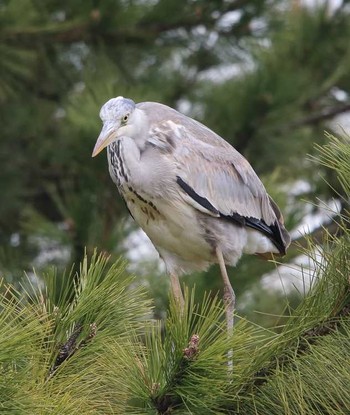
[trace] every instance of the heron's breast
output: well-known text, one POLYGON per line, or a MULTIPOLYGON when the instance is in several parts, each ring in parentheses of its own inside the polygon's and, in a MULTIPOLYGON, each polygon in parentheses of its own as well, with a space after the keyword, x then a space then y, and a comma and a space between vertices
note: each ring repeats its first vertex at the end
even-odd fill
POLYGON ((154 201, 150 198, 142 194, 134 189, 130 186, 123 185, 120 190, 132 215, 139 225, 143 228, 147 226, 155 226, 156 223, 164 221, 164 216, 157 207, 154 201))
POLYGON ((178 208, 176 204, 161 200, 154 199, 150 200, 136 192, 130 193, 124 196, 128 207, 135 220, 145 232, 151 240, 155 247, 167 250, 189 260, 210 260, 212 256, 212 249, 209 243, 203 236, 203 230, 198 222, 193 210, 190 206, 183 205, 178 208))

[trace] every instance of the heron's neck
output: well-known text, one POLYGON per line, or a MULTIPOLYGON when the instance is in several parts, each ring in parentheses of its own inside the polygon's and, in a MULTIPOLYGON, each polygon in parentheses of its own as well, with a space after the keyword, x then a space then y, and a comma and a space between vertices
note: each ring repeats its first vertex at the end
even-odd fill
POLYGON ((132 137, 140 151, 141 152, 143 151, 146 145, 146 142, 148 138, 149 124, 148 119, 146 115, 143 110, 137 108, 134 110, 133 117, 133 132, 132 137))

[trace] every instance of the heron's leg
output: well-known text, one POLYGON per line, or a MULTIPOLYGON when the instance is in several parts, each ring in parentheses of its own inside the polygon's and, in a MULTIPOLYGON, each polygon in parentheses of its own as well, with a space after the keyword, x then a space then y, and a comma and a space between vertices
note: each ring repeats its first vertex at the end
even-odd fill
MULTIPOLYGON (((224 284, 224 291, 223 300, 225 305, 226 317, 228 335, 230 338, 233 334, 234 317, 235 303, 235 294, 230 282, 228 276, 223 256, 221 251, 217 246, 216 250, 216 254, 220 268, 220 269, 224 284)), ((233 351, 234 350, 230 349, 227 354, 228 358, 228 373, 230 377, 232 373, 233 363, 232 359, 233 355, 233 351)))
POLYGON ((183 295, 180 284, 179 277, 174 273, 170 273, 170 275, 171 287, 174 298, 179 307, 181 312, 183 312, 184 308, 184 300, 183 295))
POLYGON ((221 274, 224 284, 224 291, 223 300, 225 305, 226 313, 226 318, 228 334, 232 336, 234 321, 235 299, 235 294, 230 282, 228 276, 223 256, 221 251, 217 246, 216 250, 216 254, 220 268, 221 274))

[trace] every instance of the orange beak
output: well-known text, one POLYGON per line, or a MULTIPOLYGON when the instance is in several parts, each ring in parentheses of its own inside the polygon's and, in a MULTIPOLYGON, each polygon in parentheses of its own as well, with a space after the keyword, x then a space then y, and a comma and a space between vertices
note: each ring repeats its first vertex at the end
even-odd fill
POLYGON ((100 152, 110 144, 117 139, 117 132, 118 128, 117 127, 114 123, 110 122, 105 122, 102 129, 100 134, 97 140, 92 153, 92 157, 93 157, 97 156, 100 152))

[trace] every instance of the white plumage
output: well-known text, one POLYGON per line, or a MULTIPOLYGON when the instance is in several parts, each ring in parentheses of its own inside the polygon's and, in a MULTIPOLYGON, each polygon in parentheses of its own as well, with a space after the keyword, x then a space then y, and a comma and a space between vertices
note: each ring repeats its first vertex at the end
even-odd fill
POLYGON ((263 185, 246 159, 228 143, 204 125, 162 104, 151 102, 135 104, 132 100, 120 97, 108 101, 101 109, 100 116, 103 122, 103 128, 94 149, 93 156, 97 155, 103 148, 108 147, 108 160, 110 174, 126 203, 131 214, 152 241, 165 263, 170 275, 175 296, 182 302, 182 296, 178 280, 180 274, 198 270, 204 270, 211 264, 216 262, 220 264, 225 286, 225 300, 229 314, 234 306, 234 293, 228 281, 225 264, 235 265, 243 253, 268 255, 272 253, 283 255, 290 242, 289 236, 283 225, 283 218, 278 208, 268 195, 263 185))

